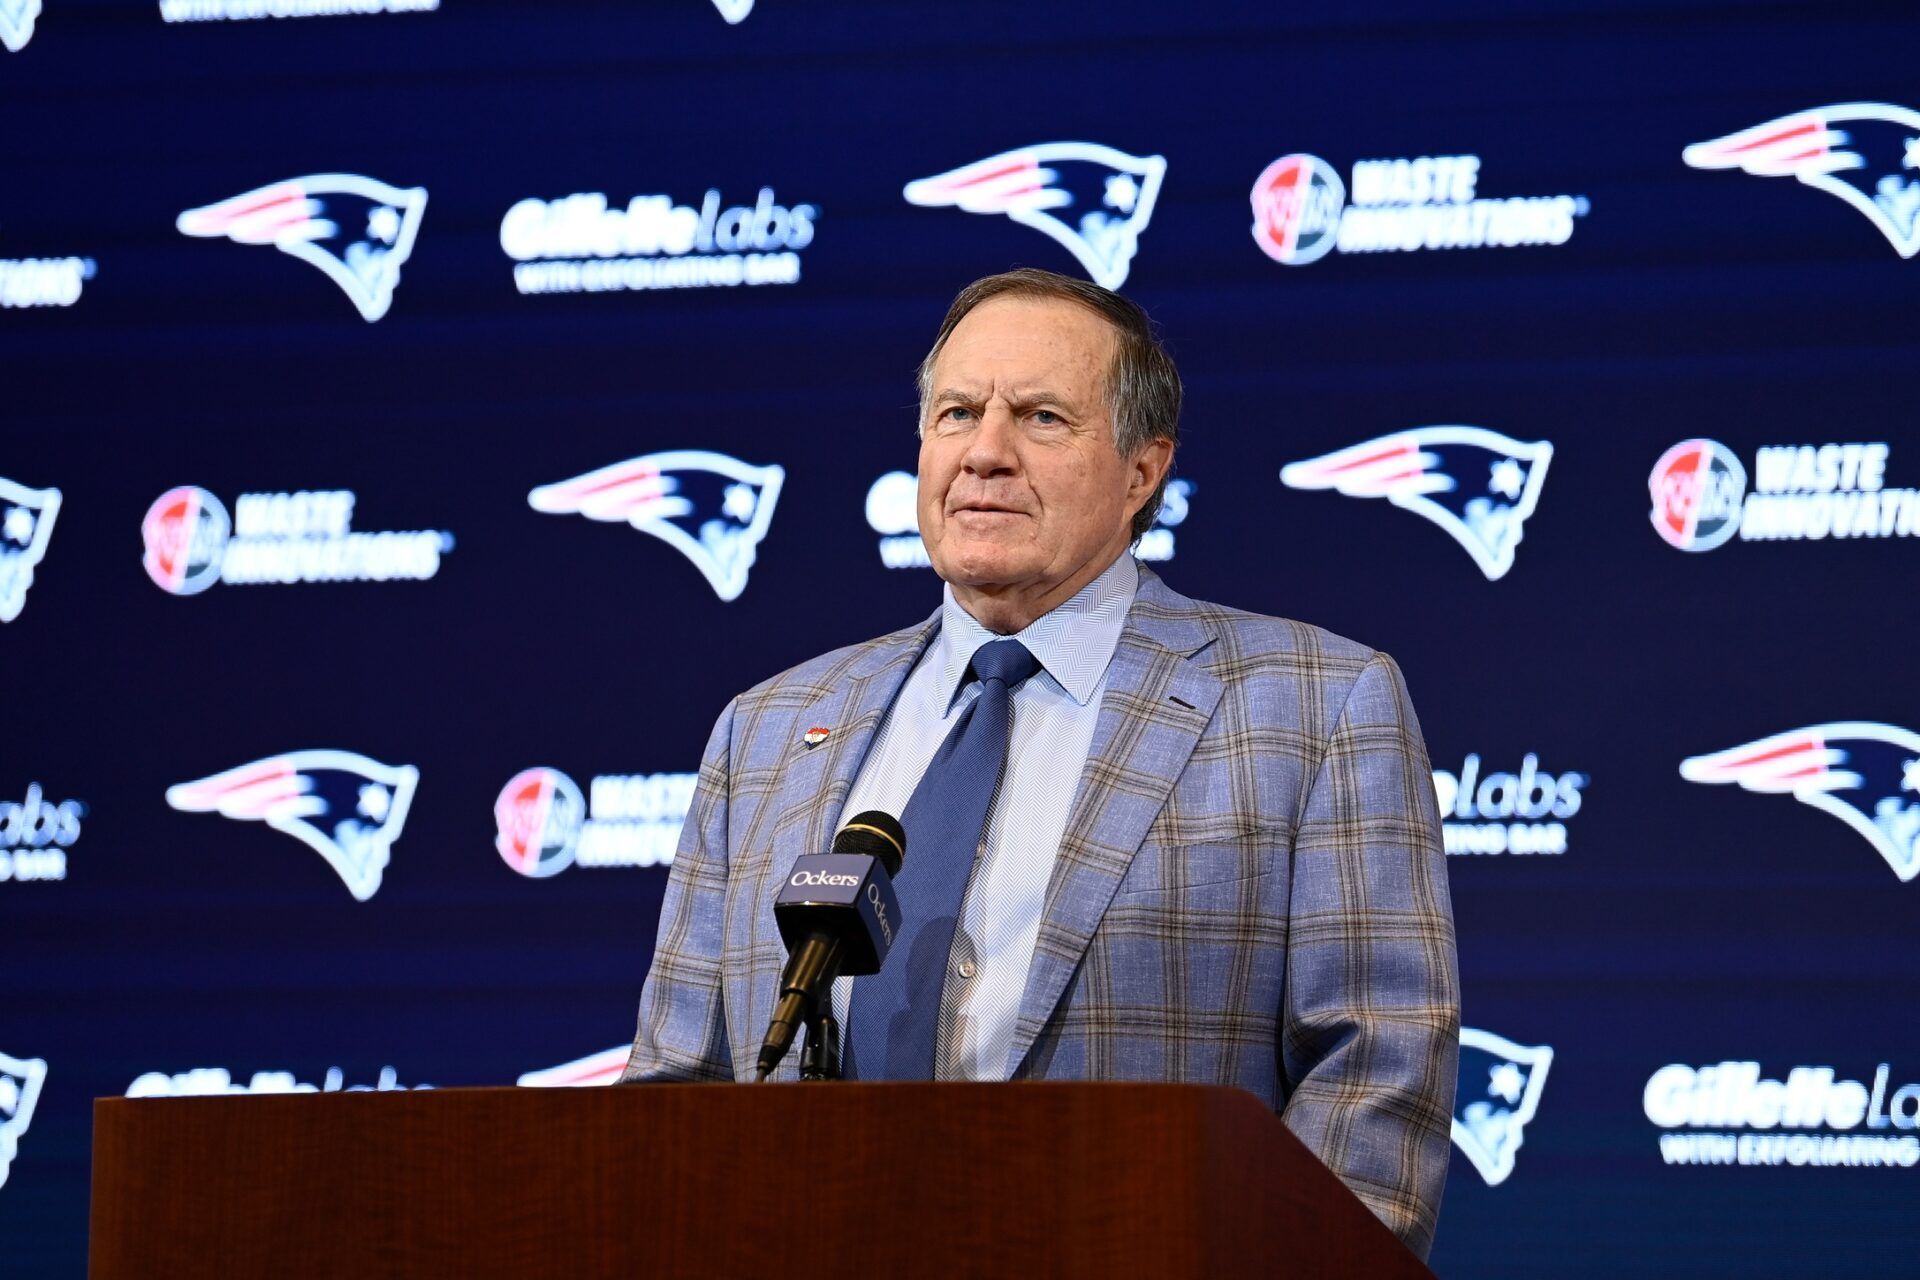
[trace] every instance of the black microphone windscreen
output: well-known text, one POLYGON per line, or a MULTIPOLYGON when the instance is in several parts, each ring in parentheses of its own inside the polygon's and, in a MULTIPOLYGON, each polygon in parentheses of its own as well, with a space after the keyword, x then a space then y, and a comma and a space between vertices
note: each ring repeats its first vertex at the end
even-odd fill
POLYGON ((906 850, 906 835, 899 821, 892 815, 879 811, 865 811, 848 820, 833 841, 832 852, 839 854, 858 854, 875 858, 885 867, 890 878, 899 874, 906 850))

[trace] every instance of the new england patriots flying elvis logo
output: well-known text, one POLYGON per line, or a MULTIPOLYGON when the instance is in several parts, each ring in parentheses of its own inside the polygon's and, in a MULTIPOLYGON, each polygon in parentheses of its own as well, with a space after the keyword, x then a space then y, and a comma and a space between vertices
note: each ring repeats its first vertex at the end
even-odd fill
POLYGON ((413 766, 388 766, 356 753, 334 750, 303 750, 270 757, 167 789, 167 804, 184 812, 215 812, 238 820, 260 820, 308 845, 333 867, 356 900, 367 901, 378 891, 394 843, 399 837, 420 776, 413 766))
POLYGON ((1167 164, 1162 156, 1137 157, 1099 144, 1058 141, 1016 149, 905 185, 904 196, 909 203, 929 207, 953 206, 970 213, 998 213, 1045 234, 1071 252, 1096 284, 1115 290, 1127 279, 1140 237, 1151 217, 1167 164))
POLYGON ((34 579, 34 569, 44 558, 61 502, 60 490, 54 489, 32 489, 0 477, 0 623, 15 621, 24 607, 26 594, 34 579))
POLYGON ((1739 168, 1757 176, 1788 176, 1845 200, 1873 223, 1904 259, 1920 253, 1920 112, 1884 103, 1849 103, 1822 107, 1789 115, 1716 139, 1694 144, 1683 151, 1684 163, 1699 169, 1739 168))
MULTIPOLYGON (((9 51, 18 52, 24 48, 34 35, 34 24, 42 9, 41 0, 0 0, 0 45, 4 45, 9 51)), ((4 1177, 4 1166, 0 1164, 0 1177, 4 1177)))
POLYGON ((1452 1139, 1490 1187, 1501 1184, 1512 1174, 1525 1127, 1535 1116, 1554 1053, 1549 1046, 1525 1047, 1493 1033, 1462 1027, 1457 1090, 1451 1129, 1452 1139))
POLYGON ((1467 551, 1489 580, 1497 580, 1511 570, 1524 523, 1534 512, 1553 451, 1549 442, 1524 443, 1490 430, 1470 426, 1448 425, 1421 427, 1377 438, 1315 458, 1287 464, 1279 473, 1283 485, 1300 490, 1331 489, 1352 497, 1382 497, 1439 525, 1467 551))
POLYGON ((176 228, 189 237, 227 237, 241 244, 272 245, 320 269, 344 291, 367 322, 379 321, 389 310, 401 268, 411 253, 428 194, 421 188, 400 189, 366 177, 339 173, 310 175, 271 184, 217 203, 181 213, 176 228))
POLYGON ((0 1187, 6 1183, 11 1163, 18 1152, 18 1143, 29 1127, 47 1071, 47 1062, 41 1059, 20 1059, 0 1052, 0 1187))
POLYGON ((521 1087, 592 1087, 617 1084, 631 1056, 632 1046, 623 1044, 558 1066, 530 1071, 518 1077, 515 1084, 521 1087))
POLYGON ((722 601, 732 602, 744 591, 758 546, 767 533, 785 473, 778 465, 755 466, 709 451, 678 450, 642 456, 530 491, 529 502, 535 510, 556 514, 581 514, 592 520, 627 523, 674 546, 698 568, 722 601))
POLYGON ((1688 758, 1680 764, 1680 774, 1689 781, 1712 784, 1735 782, 1749 791, 1787 795, 1843 820, 1874 847, 1903 882, 1920 875, 1920 734, 1879 722, 1829 722, 1775 735, 1718 752, 1688 758))

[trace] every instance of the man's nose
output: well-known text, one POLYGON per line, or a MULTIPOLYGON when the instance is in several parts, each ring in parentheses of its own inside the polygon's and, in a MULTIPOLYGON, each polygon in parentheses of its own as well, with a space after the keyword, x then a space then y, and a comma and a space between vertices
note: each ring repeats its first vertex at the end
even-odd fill
POLYGON ((983 409, 978 426, 970 435, 962 466, 970 473, 981 476, 1006 473, 1017 469, 1018 460, 1015 445, 1016 422, 1010 409, 1005 404, 993 403, 983 409))

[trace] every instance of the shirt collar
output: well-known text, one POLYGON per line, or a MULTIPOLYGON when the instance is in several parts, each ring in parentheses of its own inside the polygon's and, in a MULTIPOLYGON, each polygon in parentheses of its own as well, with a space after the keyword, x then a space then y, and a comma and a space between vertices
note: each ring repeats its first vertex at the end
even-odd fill
MULTIPOLYGON (((1072 597, 1009 638, 1020 640, 1040 662, 1045 672, 1083 708, 1090 702, 1115 651, 1139 583, 1139 568, 1131 555, 1123 552, 1102 574, 1072 597)), ((938 654, 946 706, 950 708, 975 652, 985 644, 1003 638, 985 628, 956 602, 950 584, 944 591, 938 654)))

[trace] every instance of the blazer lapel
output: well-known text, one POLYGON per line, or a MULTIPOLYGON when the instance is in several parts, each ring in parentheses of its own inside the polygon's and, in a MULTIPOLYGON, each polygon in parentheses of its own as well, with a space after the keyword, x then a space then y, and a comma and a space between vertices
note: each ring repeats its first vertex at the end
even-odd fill
POLYGON ((784 883, 785 872, 802 854, 828 852, 848 794, 881 723, 913 668, 938 631, 938 613, 919 627, 876 640, 848 666, 843 676, 796 718, 793 740, 784 746, 787 761, 777 801, 772 850, 778 874, 773 883, 784 883), (808 747, 801 735, 815 726, 830 730, 818 746, 808 747))
POLYGON ((1222 692, 1221 683, 1190 658, 1211 644, 1214 636, 1191 601, 1174 593, 1143 566, 1139 591, 1112 661, 1091 748, 1046 893, 1040 927, 1009 1055, 1009 1076, 1013 1077, 1057 1006, 1115 892, 1211 718, 1222 692))
MULTIPOLYGON (((750 1079, 759 1034, 772 1010, 779 977, 786 959, 773 911, 774 900, 799 856, 828 851, 848 794, 882 721, 908 676, 938 630, 938 613, 922 625, 871 641, 840 670, 824 677, 820 695, 791 721, 790 741, 772 745, 783 754, 780 787, 771 804, 775 819, 766 856, 771 866, 763 879, 764 897, 754 905, 754 949, 747 963, 744 990, 729 994, 745 1010, 744 1033, 732 1027, 735 1078, 750 1079), (803 735, 814 726, 830 730, 826 739, 809 748, 803 735)), ((775 1079, 797 1079, 799 1055, 793 1054, 777 1070, 775 1079)))

